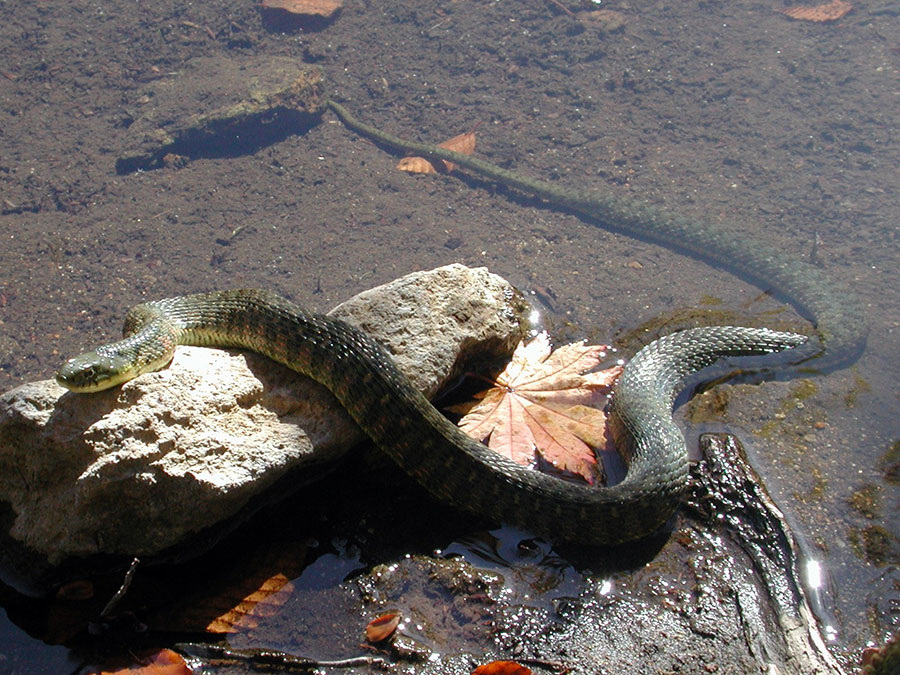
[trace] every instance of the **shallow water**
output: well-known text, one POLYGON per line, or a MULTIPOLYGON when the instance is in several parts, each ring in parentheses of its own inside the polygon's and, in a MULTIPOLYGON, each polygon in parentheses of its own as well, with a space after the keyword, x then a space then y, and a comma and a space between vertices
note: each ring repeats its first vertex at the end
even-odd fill
MULTIPOLYGON (((429 2, 347 5, 338 19, 315 30, 280 30, 252 3, 204 2, 0 4, 0 389, 51 375, 62 358, 116 334, 126 308, 144 299, 216 288, 262 285, 324 310, 363 289, 412 271, 454 262, 485 266, 553 302, 545 316, 558 337, 610 341, 656 319, 701 306, 745 316, 779 311, 782 305, 729 274, 660 247, 611 233, 485 182, 395 172, 396 159, 347 131, 330 116, 304 133, 237 157, 193 160, 184 166, 117 176, 114 160, 130 143, 128 127, 140 111, 139 90, 197 56, 284 55, 323 66, 331 90, 363 120, 404 136, 436 143, 480 122, 477 154, 504 166, 573 186, 602 185, 694 217, 728 222, 805 259, 814 252, 830 274, 855 288, 872 326, 868 346, 857 364, 829 375, 734 390, 711 424, 740 434, 775 497, 829 573, 827 601, 836 617, 835 652, 847 660, 900 624, 897 485, 889 480, 890 448, 900 441, 898 406, 898 166, 897 112, 900 18, 892 6, 859 7, 836 23, 792 21, 759 2, 602 4, 624 16, 625 26, 608 33, 586 26, 551 2, 429 2)), ((0 634, 0 671, 19 672, 32 657, 62 665, 64 649, 44 646, 7 623, 0 634)))

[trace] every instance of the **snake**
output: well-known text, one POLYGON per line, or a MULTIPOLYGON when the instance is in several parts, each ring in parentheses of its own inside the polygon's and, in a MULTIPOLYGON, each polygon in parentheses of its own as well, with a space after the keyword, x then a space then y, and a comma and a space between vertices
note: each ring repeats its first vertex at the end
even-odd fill
POLYGON ((439 499, 485 517, 521 527, 553 539, 591 544, 615 544, 648 535, 670 517, 686 480, 688 464, 684 438, 672 420, 671 403, 682 377, 728 355, 766 353, 803 344, 806 336, 760 329, 729 327, 703 327, 664 336, 641 350, 626 366, 612 399, 611 427, 617 445, 631 464, 624 480, 604 489, 571 482, 515 463, 472 438, 436 409, 399 369, 390 355, 373 337, 338 319, 310 312, 268 290, 242 289, 181 296, 142 304, 130 310, 125 320, 124 338, 66 361, 57 372, 57 382, 75 392, 101 391, 168 364, 178 344, 245 348, 262 354, 326 386, 365 433, 408 474, 439 499))
POLYGON ((785 350, 796 354, 791 363, 841 364, 853 360, 864 344, 867 329, 856 304, 814 266, 791 259, 761 242, 709 226, 698 225, 643 205, 629 205, 614 196, 581 194, 513 173, 481 160, 433 146, 405 141, 358 122, 340 104, 328 103, 348 127, 398 150, 452 161, 470 170, 594 220, 616 223, 614 228, 690 251, 723 265, 732 266, 790 299, 795 306, 813 314, 814 335, 738 326, 702 326, 664 335, 641 349, 626 365, 615 386, 609 409, 609 429, 629 469, 620 483, 599 487, 577 483, 518 464, 473 439, 435 408, 400 370, 387 350, 368 334, 340 320, 308 310, 266 289, 238 289, 178 296, 136 305, 126 316, 122 340, 103 345, 66 361, 56 374, 57 383, 75 392, 97 392, 168 365, 178 344, 248 349, 262 354, 324 385, 383 453, 436 498, 480 517, 520 527, 551 540, 588 545, 618 545, 655 534, 674 514, 687 482, 689 461, 685 439, 672 417, 673 404, 688 378, 727 357, 763 355, 785 350))
POLYGON ((603 188, 575 189, 517 173, 476 157, 433 145, 403 139, 360 121, 338 102, 331 99, 326 104, 348 128, 399 153, 449 161, 480 176, 538 199, 558 209, 571 212, 609 231, 618 232, 686 254, 736 275, 755 285, 784 299, 812 321, 815 332, 802 348, 792 350, 792 361, 781 366, 823 372, 853 364, 864 350, 869 330, 863 307, 850 287, 832 277, 820 266, 803 260, 796 254, 780 250, 764 239, 753 236, 746 228, 733 230, 714 222, 691 219, 653 204, 603 188))

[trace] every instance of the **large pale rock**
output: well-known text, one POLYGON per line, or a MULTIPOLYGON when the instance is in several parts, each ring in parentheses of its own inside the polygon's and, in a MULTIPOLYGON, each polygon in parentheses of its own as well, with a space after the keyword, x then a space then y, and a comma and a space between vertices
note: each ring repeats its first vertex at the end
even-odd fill
MULTIPOLYGON (((21 582, 38 560, 53 567, 75 558, 111 554, 115 556, 148 556, 178 547, 227 521, 288 472, 310 476, 364 438, 326 389, 255 353, 181 346, 169 368, 140 377, 118 388, 92 395, 71 394, 51 380, 26 384, 0 396, 0 527, 7 531, 3 551, 7 577, 21 582)), ((525 306, 519 294, 505 281, 485 270, 454 265, 414 274, 361 294, 337 307, 332 314, 367 330, 393 353, 400 367, 424 393, 432 396, 472 353, 509 353, 523 334, 525 306)))

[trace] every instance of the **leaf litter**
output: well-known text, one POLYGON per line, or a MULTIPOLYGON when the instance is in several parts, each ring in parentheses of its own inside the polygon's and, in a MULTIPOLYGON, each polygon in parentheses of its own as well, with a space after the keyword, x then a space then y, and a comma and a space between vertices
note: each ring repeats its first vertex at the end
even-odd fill
MULTIPOLYGON (((473 155, 476 142, 475 129, 479 126, 480 122, 474 125, 468 132, 458 135, 439 143, 437 147, 468 155, 473 155)), ((402 158, 395 168, 399 170, 415 173, 432 174, 439 172, 429 160, 421 157, 413 156, 402 158)), ((442 173, 450 173, 457 167, 454 163, 444 160, 438 160, 438 165, 442 173)))
POLYGON ((597 452, 616 452, 607 426, 605 408, 614 383, 622 371, 620 365, 596 371, 609 352, 609 346, 574 343, 553 350, 547 332, 543 332, 528 343, 520 342, 505 370, 496 378, 491 388, 476 395, 475 400, 449 409, 464 415, 458 424, 470 437, 487 444, 489 448, 523 465, 531 466, 541 459, 564 474, 578 477, 590 484, 603 479, 602 467, 597 460, 597 452))
POLYGON ((371 643, 376 643, 381 642, 392 636, 398 627, 402 616, 396 612, 390 612, 381 615, 370 621, 365 628, 365 636, 367 641, 371 643))
POLYGON ((853 7, 851 3, 844 0, 832 0, 832 2, 813 6, 795 6, 787 8, 777 8, 776 11, 785 15, 792 19, 816 22, 828 22, 835 21, 841 18, 851 11, 853 7))

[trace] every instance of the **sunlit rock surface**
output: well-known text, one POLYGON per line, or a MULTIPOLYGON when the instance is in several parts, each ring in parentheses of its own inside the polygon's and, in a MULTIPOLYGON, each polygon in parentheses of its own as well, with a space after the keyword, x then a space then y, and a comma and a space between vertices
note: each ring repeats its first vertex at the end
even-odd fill
MULTIPOLYGON (((71 394, 51 380, 26 384, 0 396, 0 497, 7 575, 16 579, 47 563, 52 567, 73 558, 107 555, 145 556, 205 539, 210 530, 240 513, 252 500, 289 473, 300 483, 365 438, 326 389, 263 357, 241 351, 180 347, 170 367, 98 394, 71 394)), ((424 393, 432 396, 471 354, 508 353, 522 336, 524 305, 519 294, 505 281, 485 270, 452 265, 429 272, 416 273, 359 295, 335 308, 332 314, 365 329, 395 354, 398 365, 424 393)))

